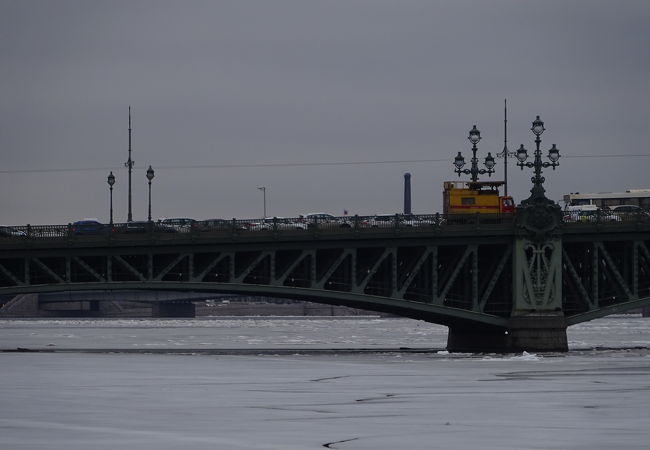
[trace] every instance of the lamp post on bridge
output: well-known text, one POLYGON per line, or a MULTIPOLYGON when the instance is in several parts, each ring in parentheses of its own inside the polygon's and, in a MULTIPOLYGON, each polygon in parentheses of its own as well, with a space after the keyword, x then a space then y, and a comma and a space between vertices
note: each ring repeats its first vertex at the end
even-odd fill
MULTIPOLYGON (((536 148, 533 162, 526 162, 529 156, 522 144, 515 154, 520 168, 527 167, 533 169, 531 196, 517 206, 513 229, 511 294, 513 302, 505 332, 478 331, 460 326, 450 328, 447 349, 451 351, 484 351, 484 347, 496 346, 508 351, 518 351, 529 349, 540 351, 568 351, 568 346, 566 330, 567 326, 563 309, 563 265, 562 214, 559 205, 546 197, 543 184, 542 168, 556 168, 561 154, 554 144, 548 152, 549 163, 542 161, 540 148, 541 140, 540 135, 546 130, 538 115, 531 128, 535 138, 536 148)), ((470 133, 470 142, 479 142, 474 132, 475 138, 470 133)), ((463 166, 455 163, 458 169, 463 166)))
POLYGON ((148 222, 152 222, 151 207, 151 184, 152 180, 154 177, 154 171, 150 165, 146 173, 146 177, 148 180, 148 195, 149 199, 148 206, 148 222))
POLYGON ((454 160, 454 164, 456 168, 455 171, 459 176, 462 174, 467 174, 471 175, 471 182, 478 182, 478 174, 488 174, 489 177, 494 171, 495 161, 490 152, 485 159, 484 164, 488 169, 479 169, 478 164, 478 160, 476 156, 478 142, 482 139, 479 131, 474 124, 472 130, 470 130, 468 138, 472 144, 472 148, 471 169, 462 169, 465 164, 465 160, 460 151, 458 153, 454 160))
POLYGON ((263 186, 256 188, 263 192, 263 216, 264 220, 267 216, 266 211, 266 187, 264 186, 263 186))
POLYGON ((541 152, 540 148, 541 140, 540 136, 545 130, 543 122, 538 115, 532 123, 531 130, 536 137, 535 141, 536 147, 534 154, 534 162, 525 162, 529 154, 522 143, 520 147, 516 152, 516 157, 518 161, 517 165, 523 170, 524 167, 533 168, 535 173, 531 179, 533 186, 529 199, 522 201, 522 205, 530 205, 536 203, 542 203, 550 200, 546 198, 543 184, 545 179, 542 175, 542 168, 552 167, 553 171, 559 164, 560 154, 554 143, 548 151, 547 157, 551 162, 543 162, 541 156, 541 152))
POLYGON ((115 177, 111 171, 108 177, 107 178, 107 182, 109 186, 110 194, 110 225, 113 225, 113 186, 115 183, 115 177))

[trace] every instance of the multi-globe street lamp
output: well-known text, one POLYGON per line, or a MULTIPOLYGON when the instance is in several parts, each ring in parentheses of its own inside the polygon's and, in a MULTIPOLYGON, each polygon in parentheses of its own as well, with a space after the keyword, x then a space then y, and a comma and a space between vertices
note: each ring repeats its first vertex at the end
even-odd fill
POLYGON ((560 153, 555 144, 548 151, 547 157, 551 162, 542 162, 540 147, 541 141, 540 135, 545 131, 544 122, 540 120, 540 116, 536 116, 536 120, 532 122, 531 130, 536 137, 535 141, 536 147, 534 154, 534 162, 525 162, 528 157, 528 152, 522 144, 516 152, 516 157, 518 161, 517 165, 523 170, 524 167, 534 168, 534 175, 531 179, 533 186, 531 190, 531 196, 530 200, 540 199, 545 198, 545 190, 542 185, 545 179, 542 175, 542 168, 552 167, 555 171, 555 167, 559 166, 560 153))
POLYGON ((151 209, 151 184, 152 180, 154 177, 154 171, 150 165, 146 173, 146 177, 148 180, 149 196, 148 217, 148 222, 152 222, 151 209))
POLYGON ((113 222, 113 186, 115 183, 115 177, 111 171, 107 178, 107 182, 109 186, 110 194, 110 223, 112 226, 113 222))
POLYGON ((478 182, 478 175, 483 174, 488 174, 489 177, 494 171, 495 161, 490 152, 485 159, 484 164, 488 169, 479 169, 478 164, 478 160, 476 156, 478 142, 482 139, 479 131, 474 124, 472 130, 470 130, 468 138, 472 144, 472 150, 471 169, 462 169, 465 164, 465 160, 460 151, 454 160, 455 171, 459 176, 462 174, 467 174, 471 175, 471 182, 478 182))

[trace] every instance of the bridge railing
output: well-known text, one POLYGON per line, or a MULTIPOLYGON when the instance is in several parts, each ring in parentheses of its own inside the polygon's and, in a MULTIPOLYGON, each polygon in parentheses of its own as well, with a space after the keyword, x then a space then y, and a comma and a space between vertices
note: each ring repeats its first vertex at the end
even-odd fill
POLYGON ((142 234, 165 236, 172 239, 173 234, 192 234, 198 236, 209 234, 222 235, 252 236, 257 234, 318 233, 362 233, 400 231, 418 232, 468 226, 478 226, 512 224, 515 215, 509 214, 498 215, 477 213, 465 215, 446 215, 440 214, 418 215, 406 215, 402 214, 388 215, 324 217, 311 217, 251 219, 213 219, 195 222, 190 225, 169 226, 159 222, 137 222, 81 225, 77 224, 51 225, 0 226, 0 241, 34 239, 78 239, 95 236, 101 236, 118 239, 124 236, 131 236, 142 234))
MULTIPOLYGON (((138 222, 102 224, 95 228, 79 226, 74 224, 54 225, 0 226, 0 242, 30 239, 77 239, 93 236, 107 236, 118 239, 124 236, 143 234, 172 237, 174 233, 188 233, 198 236, 207 234, 225 236, 253 236, 257 234, 334 233, 363 233, 401 231, 411 232, 452 229, 467 227, 485 227, 512 224, 515 218, 515 214, 438 214, 410 215, 399 214, 389 215, 322 217, 310 217, 251 219, 214 219, 194 222, 192 225, 170 226, 157 222, 138 222)), ((564 227, 575 228, 587 225, 650 224, 650 214, 644 211, 620 213, 598 211, 593 214, 563 214, 564 227)))

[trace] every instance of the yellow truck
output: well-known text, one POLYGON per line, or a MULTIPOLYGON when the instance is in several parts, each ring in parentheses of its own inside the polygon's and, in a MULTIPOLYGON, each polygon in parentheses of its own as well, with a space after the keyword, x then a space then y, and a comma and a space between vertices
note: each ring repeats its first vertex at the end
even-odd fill
POLYGON ((488 214, 512 214, 515 210, 515 205, 511 196, 499 196, 499 187, 505 183, 501 181, 475 182, 467 181, 445 181, 443 195, 443 210, 444 214, 471 214, 475 213, 488 214))

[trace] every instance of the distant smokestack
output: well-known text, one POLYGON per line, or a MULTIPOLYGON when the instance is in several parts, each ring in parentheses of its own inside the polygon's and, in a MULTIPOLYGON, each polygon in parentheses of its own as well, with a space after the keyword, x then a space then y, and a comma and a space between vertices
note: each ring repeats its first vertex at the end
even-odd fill
POLYGON ((404 176, 404 214, 411 214, 411 183, 410 185, 411 173, 405 173, 404 176))

